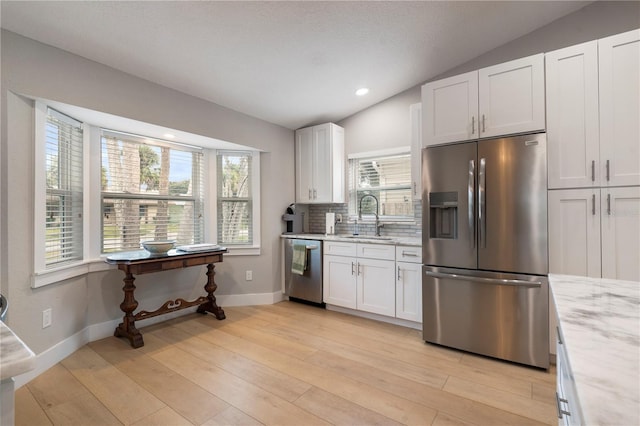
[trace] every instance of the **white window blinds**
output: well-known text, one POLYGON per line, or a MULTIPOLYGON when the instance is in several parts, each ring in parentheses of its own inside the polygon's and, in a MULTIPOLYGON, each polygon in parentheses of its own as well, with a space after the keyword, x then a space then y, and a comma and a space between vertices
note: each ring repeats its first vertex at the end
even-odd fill
POLYGON ((155 240, 173 240, 180 244, 202 243, 204 238, 203 197, 203 152, 199 149, 138 136, 102 129, 101 141, 102 185, 102 252, 110 252, 139 249, 142 241, 155 240))
MULTIPOLYGON (((411 194, 411 157, 409 153, 393 155, 359 158, 353 158, 349 160, 349 187, 350 191, 349 204, 349 215, 358 215, 360 211, 360 199, 367 194, 375 195, 379 202, 379 215, 389 218, 413 218, 413 206, 411 194)), ((363 200, 361 208, 363 216, 374 214, 376 210, 376 202, 370 196, 363 200)))
POLYGON ((250 152, 217 151, 217 197, 218 243, 229 245, 252 245, 254 240, 253 231, 253 213, 252 164, 253 158, 250 152))
POLYGON ((45 268, 57 267, 70 262, 83 260, 83 137, 82 123, 48 107, 46 117, 45 140, 46 191, 45 248, 45 268))

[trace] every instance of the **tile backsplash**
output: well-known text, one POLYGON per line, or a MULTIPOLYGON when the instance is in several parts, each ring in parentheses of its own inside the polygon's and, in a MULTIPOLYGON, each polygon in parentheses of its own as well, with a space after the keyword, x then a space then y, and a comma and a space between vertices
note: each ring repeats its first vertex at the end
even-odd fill
MULTIPOLYGON (((355 225, 349 218, 348 211, 348 204, 313 204, 308 206, 309 211, 308 216, 308 232, 321 234, 325 234, 325 213, 330 212, 334 212, 342 215, 343 222, 336 224, 336 234, 353 234, 355 225)), ((387 223, 383 221, 384 226, 381 230, 381 235, 388 235, 412 237, 421 237, 422 211, 422 206, 420 201, 414 201, 414 212, 415 222, 395 223, 387 223)), ((375 235, 375 224, 372 222, 359 222, 359 235, 375 235)))

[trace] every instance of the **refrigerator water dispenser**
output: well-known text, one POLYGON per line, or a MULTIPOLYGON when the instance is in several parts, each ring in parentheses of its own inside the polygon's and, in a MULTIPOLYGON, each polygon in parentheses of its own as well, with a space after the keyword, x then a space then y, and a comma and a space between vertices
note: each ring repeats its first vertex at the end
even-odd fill
POLYGON ((457 225, 458 203, 458 192, 429 192, 430 222, 430 228, 429 230, 430 238, 449 239, 457 239, 457 225))

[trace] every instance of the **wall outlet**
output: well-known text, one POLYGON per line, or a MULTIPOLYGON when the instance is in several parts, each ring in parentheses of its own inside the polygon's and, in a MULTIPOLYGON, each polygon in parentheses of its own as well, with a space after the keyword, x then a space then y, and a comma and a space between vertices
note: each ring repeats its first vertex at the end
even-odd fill
POLYGON ((245 277, 246 281, 252 281, 253 277, 252 276, 252 270, 247 270, 245 274, 245 277))
POLYGON ((342 214, 338 213, 337 212, 335 216, 336 218, 336 223, 342 223, 342 214))
POLYGON ((51 326, 52 322, 52 310, 53 309, 49 308, 42 311, 42 328, 45 328, 51 326))

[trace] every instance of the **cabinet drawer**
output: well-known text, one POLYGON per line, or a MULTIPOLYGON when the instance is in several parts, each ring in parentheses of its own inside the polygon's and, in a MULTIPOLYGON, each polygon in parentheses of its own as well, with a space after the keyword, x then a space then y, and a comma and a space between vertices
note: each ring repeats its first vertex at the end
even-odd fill
POLYGON ((358 258, 365 258, 387 260, 395 260, 395 245, 371 244, 357 244, 357 254, 358 258))
POLYGON ((325 241, 323 246, 325 255, 353 256, 352 257, 356 256, 357 251, 356 248, 356 243, 351 243, 335 241, 325 241))
POLYGON ((399 261, 413 263, 421 263, 421 259, 422 251, 421 247, 411 246, 396 246, 396 261, 399 261))

